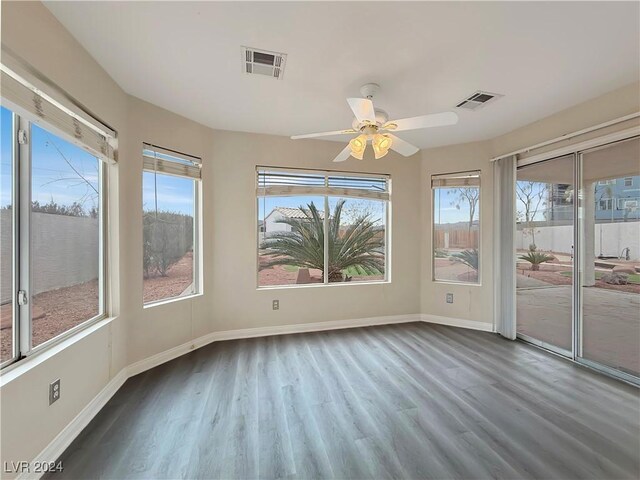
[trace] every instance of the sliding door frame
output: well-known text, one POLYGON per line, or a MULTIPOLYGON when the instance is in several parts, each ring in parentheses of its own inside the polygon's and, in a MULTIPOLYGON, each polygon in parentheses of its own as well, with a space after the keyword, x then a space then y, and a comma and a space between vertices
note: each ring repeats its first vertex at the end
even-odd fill
MULTIPOLYGON (((572 274, 573 278, 572 287, 572 352, 517 332, 516 337, 525 342, 558 354, 579 364, 634 385, 640 386, 640 378, 625 372, 595 361, 589 360, 582 356, 582 272, 582 229, 584 224, 579 193, 581 189, 582 173, 582 158, 585 151, 640 137, 640 126, 591 139, 571 146, 566 146, 516 161, 516 168, 538 163, 569 155, 573 155, 573 173, 574 191, 573 214, 573 257, 572 274)), ((516 189, 517 174, 512 188, 516 189)), ((517 313, 516 315, 516 330, 517 328, 517 313)))
MULTIPOLYGON (((524 341, 559 355, 573 360, 574 347, 576 340, 576 332, 574 326, 574 322, 576 307, 574 300, 575 299, 576 271, 576 267, 577 263, 575 254, 576 250, 576 235, 577 229, 575 225, 575 220, 577 217, 577 206, 578 202, 574 199, 572 211, 573 242, 574 246, 574 252, 572 265, 571 314, 571 343, 572 349, 568 350, 564 348, 528 335, 517 332, 517 294, 516 297, 516 337, 524 341)), ((564 153, 560 155, 552 155, 547 158, 542 158, 534 162, 527 162, 520 166, 516 160, 516 171, 513 189, 517 188, 518 176, 517 169, 545 162, 551 162, 557 159, 565 159, 571 155, 574 167, 572 173, 572 178, 575 186, 576 176, 575 171, 576 153, 570 154, 564 153)))

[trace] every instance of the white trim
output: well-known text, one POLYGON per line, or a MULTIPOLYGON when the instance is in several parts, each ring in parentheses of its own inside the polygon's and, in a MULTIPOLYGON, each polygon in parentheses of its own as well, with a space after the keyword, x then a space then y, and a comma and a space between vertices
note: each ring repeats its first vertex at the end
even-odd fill
MULTIPOLYGON (((111 323, 116 317, 101 318, 97 317, 75 327, 72 335, 61 334, 59 338, 53 339, 46 349, 36 350, 26 358, 8 365, 0 371, 0 387, 3 387, 39 365, 100 329, 111 323)), ((71 329, 67 333, 72 331, 71 329)))
POLYGON ((469 329, 490 332, 495 332, 494 327, 492 323, 461 319, 429 314, 421 314, 421 321, 428 323, 431 323, 456 327, 469 329))
MULTIPOLYGON (((484 331, 493 332, 493 324, 426 314, 408 314, 404 315, 385 316, 311 323, 290 325, 272 326, 214 332, 138 361, 122 369, 89 403, 30 463, 56 461, 67 448, 129 378, 160 365, 213 342, 247 338, 342 329, 423 321, 425 322, 484 331)), ((19 480, 40 478, 42 473, 25 473, 18 476, 19 480)))
POLYGON ((529 157, 517 160, 517 166, 522 167, 528 165, 574 153, 592 149, 598 147, 604 146, 608 144, 632 138, 640 135, 640 126, 637 126, 581 142, 573 144, 529 157))
POLYGON ((292 196, 330 196, 360 198, 389 201, 391 196, 386 192, 378 192, 354 188, 350 188, 330 186, 295 186, 277 185, 279 186, 260 187, 259 185, 256 189, 256 194, 258 197, 263 196, 273 196, 277 197, 292 196))
MULTIPOLYGON (((193 293, 186 295, 181 294, 175 297, 171 297, 146 303, 143 304, 143 309, 153 308, 154 307, 168 304, 180 301, 191 299, 198 297, 203 296, 202 291, 197 293, 193 293)), ((187 288, 193 287, 193 282, 192 285, 187 288)))
POLYGON ((379 325, 414 322, 421 321, 421 316, 418 314, 408 315, 387 316, 344 320, 288 325, 261 327, 213 332, 134 363, 128 367, 128 373, 130 377, 136 375, 201 347, 217 341, 233 340, 238 339, 321 331, 379 325))
POLYGON ((154 160, 158 158, 156 154, 160 154, 169 157, 188 162, 188 163, 193 164, 202 165, 202 158, 197 156, 180 152, 179 151, 161 147, 160 146, 145 142, 143 142, 143 157, 150 158, 154 160), (145 150, 151 152, 155 155, 149 155, 145 154, 145 150))
MULTIPOLYGON (((41 464, 56 461, 82 431, 120 388, 128 378, 127 368, 123 368, 117 375, 112 378, 109 382, 55 438, 34 458, 31 464, 39 463, 41 464)), ((38 479, 45 473, 25 472, 17 476, 17 480, 30 479, 38 479)))
POLYGON ((511 156, 529 152, 536 149, 573 138, 577 136, 585 134, 630 120, 635 118, 640 117, 640 112, 637 112, 621 117, 593 126, 546 141, 518 150, 492 158, 489 162, 493 162, 511 156))

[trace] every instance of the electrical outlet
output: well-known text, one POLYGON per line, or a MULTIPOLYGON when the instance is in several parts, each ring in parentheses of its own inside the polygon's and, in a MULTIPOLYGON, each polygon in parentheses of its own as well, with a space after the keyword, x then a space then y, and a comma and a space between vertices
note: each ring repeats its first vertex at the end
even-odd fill
POLYGON ((272 303, 272 309, 275 310, 279 310, 279 300, 273 300, 272 303))
POLYGON ((451 304, 454 302, 453 293, 447 293, 446 296, 446 303, 451 304))
POLYGON ((60 379, 58 379, 51 383, 50 382, 49 391, 49 405, 50 405, 57 401, 60 397, 61 392, 60 387, 60 379))

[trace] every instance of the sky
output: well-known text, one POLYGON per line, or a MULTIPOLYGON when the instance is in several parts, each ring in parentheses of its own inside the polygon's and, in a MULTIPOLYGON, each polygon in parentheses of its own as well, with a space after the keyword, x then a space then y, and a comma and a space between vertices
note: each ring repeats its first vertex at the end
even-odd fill
MULTIPOLYGON (((82 204, 86 211, 99 206, 99 160, 84 150, 50 133, 36 125, 32 125, 30 142, 32 151, 32 200, 45 204, 52 201, 60 205, 70 205, 76 202, 82 204)), ((0 117, 0 155, 0 206, 5 207, 11 203, 12 173, 12 123, 11 112, 2 107, 0 117)))
MULTIPOLYGON (((99 160, 81 148, 58 137, 33 124, 31 137, 32 159, 32 198, 42 204, 53 201, 61 205, 70 205, 75 202, 81 203, 86 211, 98 206, 99 160)), ((156 202, 155 193, 157 188, 157 197, 158 209, 191 215, 194 215, 194 185, 192 180, 176 177, 145 172, 143 178, 143 204, 145 209, 154 209, 156 202)), ((11 176, 12 120, 10 111, 2 107, 0 117, 0 207, 7 207, 11 202, 11 176)), ((456 202, 455 189, 437 188, 434 195, 434 218, 437 223, 455 223, 468 221, 469 207, 468 202, 456 202)), ((296 208, 314 201, 320 210, 324 209, 323 197, 300 196, 296 197, 268 197, 258 202, 259 219, 262 219, 276 207, 287 207, 296 208)), ((377 217, 385 217, 381 207, 372 202, 369 207, 377 217)), ((541 221, 544 208, 542 204, 535 219, 541 221)), ((344 217, 356 215, 358 208, 349 210, 344 217)), ((524 207, 519 200, 517 207, 520 212, 524 207)), ((360 200, 359 208, 366 208, 360 200)), ((331 211, 335 203, 332 198, 331 211)), ((357 200, 350 200, 351 204, 357 200)))
MULTIPOLYGON (((450 224, 469 221, 470 207, 468 201, 458 201, 457 188, 436 188, 434 191, 434 223, 439 224, 450 224)), ((479 217, 479 206, 482 201, 482 196, 478 203, 478 207, 475 212, 474 219, 477 221, 479 217)))
POLYGON ((178 177, 160 174, 157 175, 152 172, 143 172, 143 209, 146 211, 155 210, 156 206, 156 200, 155 193, 157 190, 157 207, 159 211, 167 211, 194 216, 194 180, 178 177))
MULTIPOLYGON (((53 201, 59 204, 68 206, 76 202, 81 203, 86 211, 98 206, 99 176, 99 160, 81 148, 58 137, 35 125, 32 125, 31 141, 32 155, 32 199, 43 204, 53 201)), ((193 215, 194 202, 193 181, 165 175, 157 175, 158 209, 193 215)), ((0 114, 0 207, 6 207, 11 203, 12 173, 11 165, 12 139, 12 113, 2 106, 0 114)), ((154 191, 155 184, 152 173, 145 173, 143 187, 143 204, 150 209, 155 206, 154 191)))
POLYGON ((11 203, 11 139, 12 135, 11 132, 12 126, 11 113, 4 108, 1 108, 0 117, 0 207, 4 207, 11 203))
MULTIPOLYGON (((365 214, 369 214, 371 221, 378 225, 383 224, 386 218, 385 211, 385 202, 377 200, 372 200, 356 198, 344 198, 346 201, 341 214, 341 224, 348 224, 355 218, 365 214)), ((265 214, 268 215, 274 208, 279 207, 298 208, 302 206, 307 209, 308 204, 313 202, 320 212, 324 210, 324 196, 285 196, 283 197, 258 197, 258 204, 259 220, 264 220, 265 214)), ((329 211, 333 212, 338 201, 344 197, 335 197, 329 196, 329 211)))

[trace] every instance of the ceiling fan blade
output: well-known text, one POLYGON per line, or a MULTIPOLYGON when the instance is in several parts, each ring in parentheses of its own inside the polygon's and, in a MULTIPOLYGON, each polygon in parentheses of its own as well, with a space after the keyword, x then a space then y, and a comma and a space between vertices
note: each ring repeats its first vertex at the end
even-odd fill
POLYGON ((347 146, 334 158, 333 162, 341 162, 346 161, 349 157, 351 153, 351 149, 348 143, 347 146))
POLYGON ((458 115, 453 112, 441 112, 443 113, 432 114, 395 120, 389 122, 382 127, 386 130, 400 131, 436 127, 440 126, 455 125, 458 121, 458 115))
POLYGON ((333 131, 316 133, 290 136, 290 138, 295 140, 296 139, 313 138, 326 136, 343 135, 358 133, 358 132, 352 129, 347 129, 345 130, 333 131))
POLYGON ((392 134, 384 134, 392 139, 392 143, 390 148, 395 151, 406 157, 410 156, 418 152, 419 148, 392 134))
POLYGON ((376 123, 376 119, 374 107, 372 102, 370 99, 360 98, 347 98, 347 101, 355 116, 358 122, 368 122, 374 124, 376 123))

